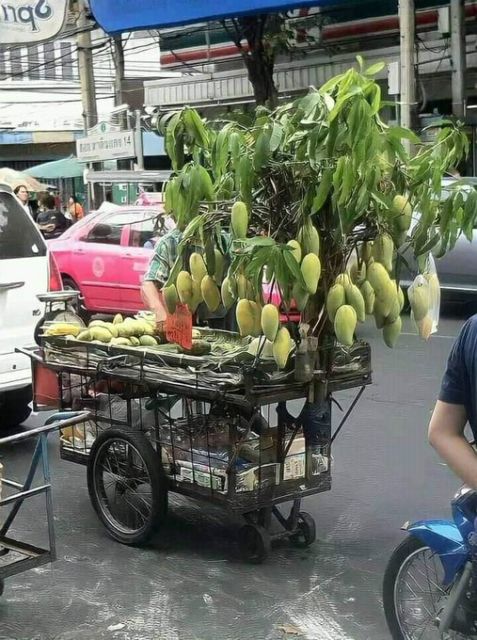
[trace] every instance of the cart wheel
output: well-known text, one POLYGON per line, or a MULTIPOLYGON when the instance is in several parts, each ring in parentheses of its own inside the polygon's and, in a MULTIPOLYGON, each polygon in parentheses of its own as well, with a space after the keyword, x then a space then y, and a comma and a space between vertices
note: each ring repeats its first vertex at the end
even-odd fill
POLYGON ((239 531, 239 549, 243 560, 255 564, 261 564, 267 557, 271 549, 271 539, 267 530, 261 526, 253 524, 245 524, 239 531))
POLYGON ((0 579, 0 598, 3 595, 4 591, 5 584, 3 579, 0 579))
POLYGON ((124 544, 142 544, 149 540, 167 514, 167 484, 162 468, 160 456, 156 453, 148 439, 141 433, 111 428, 100 434, 93 444, 88 461, 87 473, 88 489, 92 504, 100 520, 114 539, 124 544))
POLYGON ((315 522, 311 515, 306 512, 300 512, 298 515, 297 532, 290 536, 290 540, 296 547, 309 547, 316 539, 316 529, 315 522))

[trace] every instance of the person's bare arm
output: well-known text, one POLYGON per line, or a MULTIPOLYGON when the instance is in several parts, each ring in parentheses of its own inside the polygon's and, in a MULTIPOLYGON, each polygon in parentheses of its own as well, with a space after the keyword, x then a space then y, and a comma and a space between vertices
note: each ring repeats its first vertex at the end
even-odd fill
POLYGON ((141 289, 141 293, 142 299, 146 307, 154 313, 156 318, 156 327, 158 333, 164 333, 164 323, 167 317, 166 310, 164 305, 160 286, 152 281, 143 281, 141 289))
POLYGON ((463 434, 467 419, 464 405, 453 404, 437 401, 430 423, 428 435, 430 444, 434 447, 441 457, 464 483, 473 489, 477 491, 477 456, 463 434))

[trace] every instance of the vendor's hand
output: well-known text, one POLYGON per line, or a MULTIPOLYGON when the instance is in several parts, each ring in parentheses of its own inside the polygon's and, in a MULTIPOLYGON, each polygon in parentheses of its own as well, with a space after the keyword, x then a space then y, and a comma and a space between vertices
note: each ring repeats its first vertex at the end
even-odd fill
POLYGON ((161 337, 164 337, 166 332, 166 321, 162 314, 161 315, 157 314, 156 317, 156 334, 161 337))

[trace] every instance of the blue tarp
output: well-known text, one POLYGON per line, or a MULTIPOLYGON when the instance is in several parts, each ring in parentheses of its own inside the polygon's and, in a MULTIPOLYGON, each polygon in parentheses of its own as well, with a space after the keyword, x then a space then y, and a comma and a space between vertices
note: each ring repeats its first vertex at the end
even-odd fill
POLYGON ((89 0, 95 19, 107 33, 116 33, 153 28, 163 28, 256 13, 263 13, 274 12, 303 7, 318 6, 340 6, 350 4, 350 0, 224 0, 214 2, 209 0, 134 0, 114 0, 89 0))

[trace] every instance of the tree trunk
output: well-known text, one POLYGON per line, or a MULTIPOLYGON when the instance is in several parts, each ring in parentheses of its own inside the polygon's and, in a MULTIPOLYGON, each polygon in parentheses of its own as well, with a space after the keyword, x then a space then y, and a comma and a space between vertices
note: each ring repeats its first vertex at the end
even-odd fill
POLYGON ((273 108, 277 105, 278 93, 273 77, 274 61, 269 61, 263 50, 263 43, 258 48, 242 54, 247 71, 249 80, 253 88, 255 101, 257 105, 264 105, 273 108))
POLYGON ((276 106, 278 95, 273 76, 275 59, 274 45, 266 40, 265 35, 272 35, 277 28, 277 21, 266 15, 242 17, 237 22, 240 27, 236 43, 241 52, 248 74, 249 80, 253 88, 254 96, 257 105, 265 105, 272 109, 276 106), (241 45, 241 39, 247 40, 248 50, 244 49, 241 45))

